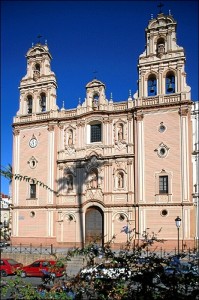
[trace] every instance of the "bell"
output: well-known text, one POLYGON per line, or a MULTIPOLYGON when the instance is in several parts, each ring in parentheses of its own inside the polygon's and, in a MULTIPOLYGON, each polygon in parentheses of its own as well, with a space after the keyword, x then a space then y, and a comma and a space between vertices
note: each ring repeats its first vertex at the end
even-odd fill
POLYGON ((151 86, 150 91, 150 93, 153 93, 154 92, 154 88, 155 87, 151 86))
POLYGON ((170 82, 167 89, 169 92, 173 91, 173 88, 171 83, 170 82))

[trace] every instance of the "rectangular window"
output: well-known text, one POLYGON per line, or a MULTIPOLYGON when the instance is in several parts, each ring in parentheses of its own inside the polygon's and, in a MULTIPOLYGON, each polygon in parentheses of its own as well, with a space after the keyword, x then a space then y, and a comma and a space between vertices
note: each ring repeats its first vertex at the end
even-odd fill
POLYGON ((159 194, 168 194, 168 176, 159 176, 159 194))
POLYGON ((100 142, 101 140, 101 124, 94 124, 96 125, 91 125, 91 142, 100 142))
POLYGON ((30 184, 30 199, 35 199, 36 197, 36 184, 30 184))

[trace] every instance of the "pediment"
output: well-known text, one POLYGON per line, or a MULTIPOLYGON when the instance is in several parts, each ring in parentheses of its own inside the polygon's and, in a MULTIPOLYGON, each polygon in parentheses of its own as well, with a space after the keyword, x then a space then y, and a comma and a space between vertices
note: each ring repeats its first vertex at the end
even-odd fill
POLYGON ((104 86, 105 88, 105 84, 100 81, 96 79, 93 80, 86 85, 86 88, 91 88, 95 87, 104 86))

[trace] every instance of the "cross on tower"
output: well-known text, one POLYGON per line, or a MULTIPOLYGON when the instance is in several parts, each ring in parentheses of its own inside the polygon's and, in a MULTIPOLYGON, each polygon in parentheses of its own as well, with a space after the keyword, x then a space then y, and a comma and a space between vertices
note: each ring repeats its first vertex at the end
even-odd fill
POLYGON ((97 79, 96 78, 97 71, 95 71, 92 73, 96 76, 93 78, 97 79))
POLYGON ((157 7, 159 8, 159 13, 162 13, 162 7, 165 6, 161 3, 159 3, 157 7))
POLYGON ((38 40, 38 43, 40 43, 40 38, 43 36, 39 35, 37 36, 38 40))

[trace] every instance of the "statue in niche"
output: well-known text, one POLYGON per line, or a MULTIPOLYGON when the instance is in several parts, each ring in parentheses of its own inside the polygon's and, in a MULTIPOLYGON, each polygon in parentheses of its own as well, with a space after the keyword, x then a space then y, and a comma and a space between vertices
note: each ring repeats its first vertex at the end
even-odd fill
POLYGON ((90 178, 90 188, 96 189, 97 187, 98 189, 98 181, 97 174, 94 172, 92 172, 90 178))
POLYGON ((124 126, 120 125, 118 131, 118 141, 124 140, 123 139, 123 127, 124 126))
POLYGON ((73 190, 73 179, 72 175, 70 175, 67 177, 67 181, 68 191, 71 190, 73 190))
POLYGON ((71 130, 70 129, 68 136, 68 145, 72 145, 73 143, 73 135, 71 130))
POLYGON ((119 173, 118 176, 118 188, 123 188, 123 174, 119 173))

